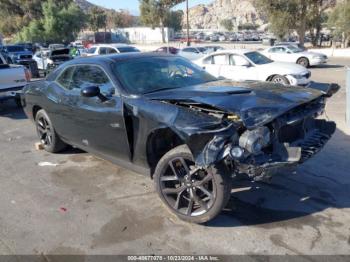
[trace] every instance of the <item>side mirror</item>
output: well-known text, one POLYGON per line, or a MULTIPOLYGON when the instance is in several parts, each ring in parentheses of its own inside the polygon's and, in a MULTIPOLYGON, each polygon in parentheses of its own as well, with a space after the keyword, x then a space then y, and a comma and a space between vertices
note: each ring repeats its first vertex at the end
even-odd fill
POLYGON ((88 86, 90 87, 85 87, 81 89, 81 95, 84 97, 95 97, 100 95, 100 88, 97 86, 88 86))
POLYGON ((81 89, 81 95, 84 97, 96 97, 96 96, 103 102, 107 101, 108 99, 102 93, 101 95, 100 88, 97 86, 90 86, 81 89))

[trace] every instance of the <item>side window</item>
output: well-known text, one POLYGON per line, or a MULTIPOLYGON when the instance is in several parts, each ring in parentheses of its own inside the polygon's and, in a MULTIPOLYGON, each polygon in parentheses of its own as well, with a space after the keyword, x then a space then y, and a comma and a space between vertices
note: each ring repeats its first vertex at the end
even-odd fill
POLYGON ((90 54, 94 54, 96 52, 96 48, 94 47, 89 49, 88 49, 87 53, 90 54))
POLYGON ((245 58, 239 55, 231 55, 230 58, 230 65, 236 65, 240 66, 244 64, 249 63, 245 58))
POLYGON ((100 55, 104 55, 107 54, 107 48, 105 47, 100 47, 99 52, 100 55))
POLYGON ((213 64, 213 56, 211 56, 207 57, 207 58, 203 60, 203 64, 213 64))
POLYGON ((286 51, 284 47, 273 47, 275 48, 271 48, 269 52, 272 53, 285 53, 285 51, 286 51))
POLYGON ((213 56, 213 64, 218 65, 227 65, 226 56, 227 55, 223 54, 221 55, 217 55, 213 56))
POLYGON ((77 66, 77 67, 74 73, 72 81, 72 88, 75 88, 80 89, 85 87, 94 86, 98 86, 103 94, 110 95, 114 94, 115 92, 113 84, 111 82, 106 74, 102 69, 97 66, 89 65, 80 65, 82 66, 77 66))
POLYGON ((182 50, 185 52, 196 52, 198 51, 194 48, 186 48, 182 50))
POLYGON ((56 80, 57 84, 58 83, 65 88, 70 90, 71 89, 72 89, 71 85, 72 81, 72 77, 75 69, 76 68, 72 66, 64 70, 63 73, 60 74, 56 80))
POLYGON ((108 48, 108 54, 113 54, 118 52, 113 48, 108 48))

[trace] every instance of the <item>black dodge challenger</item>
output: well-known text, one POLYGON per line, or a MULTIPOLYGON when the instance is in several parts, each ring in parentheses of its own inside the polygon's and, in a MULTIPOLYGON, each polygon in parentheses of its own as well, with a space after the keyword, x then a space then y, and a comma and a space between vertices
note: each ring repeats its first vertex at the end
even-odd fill
POLYGON ((187 60, 177 56, 161 54, 137 53, 75 59, 62 65, 50 74, 46 80, 29 84, 24 90, 22 100, 26 114, 34 120, 39 138, 47 151, 55 153, 63 150, 70 144, 110 161, 138 172, 149 174, 153 178, 160 197, 170 210, 183 220, 196 223, 203 223, 212 219, 224 208, 230 197, 232 178, 239 174, 246 174, 253 179, 260 179, 270 176, 283 168, 295 166, 302 163, 320 150, 335 131, 335 123, 317 118, 324 112, 325 99, 340 88, 335 85, 320 85, 313 88, 290 87, 264 82, 249 82, 239 83, 215 78, 187 60))

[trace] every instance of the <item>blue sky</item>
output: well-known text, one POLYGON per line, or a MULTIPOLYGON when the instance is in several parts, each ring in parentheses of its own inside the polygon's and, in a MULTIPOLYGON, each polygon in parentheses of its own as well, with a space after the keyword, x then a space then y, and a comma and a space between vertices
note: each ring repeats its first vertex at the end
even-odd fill
MULTIPOLYGON (((103 7, 117 9, 127 9, 133 14, 137 15, 139 12, 139 1, 137 0, 87 0, 90 2, 103 7)), ((214 1, 212 0, 189 0, 189 5, 192 6, 199 4, 207 4, 214 1)), ((182 9, 185 7, 185 4, 181 4, 175 8, 182 9)))

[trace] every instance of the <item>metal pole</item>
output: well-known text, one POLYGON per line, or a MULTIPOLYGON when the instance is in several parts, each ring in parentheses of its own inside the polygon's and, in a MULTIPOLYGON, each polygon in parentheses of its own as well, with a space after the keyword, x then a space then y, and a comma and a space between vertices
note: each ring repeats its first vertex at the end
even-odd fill
POLYGON ((347 68, 346 86, 346 95, 347 99, 346 114, 346 123, 349 128, 350 126, 350 67, 347 68))
POLYGON ((186 0, 186 12, 187 28, 187 46, 190 46, 189 31, 189 9, 188 0, 186 0))

